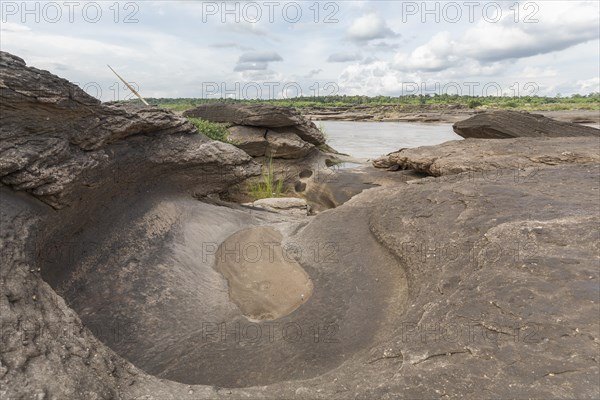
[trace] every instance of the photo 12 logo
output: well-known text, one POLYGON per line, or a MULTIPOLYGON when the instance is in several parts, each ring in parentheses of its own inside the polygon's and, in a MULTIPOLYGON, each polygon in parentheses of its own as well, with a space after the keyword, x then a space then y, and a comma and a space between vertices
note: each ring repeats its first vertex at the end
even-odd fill
MULTIPOLYGON (((97 99, 103 101, 124 101, 137 99, 134 93, 126 85, 121 82, 113 82, 107 85, 103 85, 97 82, 90 82, 84 83, 74 82, 74 84, 78 86, 88 94, 97 99)), ((136 92, 140 91, 139 85, 135 82, 127 82, 136 92)))
POLYGON ((29 23, 33 22, 38 23, 58 23, 62 22, 75 23, 79 22, 92 23, 97 23, 103 20, 109 20, 115 23, 123 23, 128 24, 139 23, 138 15, 140 8, 138 2, 116 2, 74 1, 55 2, 55 1, 46 2, 34 1, 4 1, 0 3, 0 11, 2 23, 12 22, 29 23))
POLYGON ((272 1, 256 2, 252 1, 248 2, 236 1, 201 1, 202 23, 214 22, 227 23, 239 23, 243 22, 250 23, 268 22, 269 23, 284 22, 288 23, 311 22, 316 24, 321 23, 331 24, 340 22, 337 18, 340 8, 338 2, 320 2, 316 1, 312 2, 284 2, 272 1))
POLYGON ((401 87, 401 96, 422 95, 455 95, 460 96, 483 97, 495 96, 496 97, 510 96, 514 97, 527 96, 534 96, 538 94, 540 88, 538 83, 534 82, 514 82, 508 85, 497 82, 485 82, 467 81, 459 82, 451 81, 447 82, 431 81, 425 81, 421 82, 402 82, 401 87))
POLYGON ((537 17, 540 7, 537 2, 491 2, 469 1, 462 2, 448 1, 422 1, 418 2, 412 1, 403 1, 398 3, 401 9, 402 21, 404 23, 417 21, 423 23, 438 23, 442 22, 451 23, 465 22, 474 23, 478 21, 484 21, 488 23, 497 23, 506 17, 512 16, 512 20, 516 23, 539 23, 537 17))
POLYGON ((302 84, 295 82, 274 82, 266 81, 264 82, 202 82, 201 87, 201 98, 206 99, 225 98, 239 100, 247 100, 260 99, 264 100, 287 99, 309 96, 313 97, 326 96, 336 96, 339 92, 339 87, 337 83, 333 82, 317 82, 302 84))
POLYGON ((236 242, 228 245, 224 243, 220 244, 216 242, 202 242, 202 262, 206 263, 214 259, 222 262, 233 261, 237 263, 243 262, 250 264, 271 263, 275 262, 276 255, 282 255, 283 259, 289 262, 293 262, 303 257, 315 263, 339 263, 339 244, 334 242, 315 242, 304 246, 294 243, 289 243, 283 244, 276 242, 252 242, 244 243, 236 242))
POLYGON ((400 324, 400 336, 402 343, 434 343, 438 342, 472 344, 489 342, 496 343, 510 341, 516 343, 536 344, 542 341, 540 324, 530 321, 518 323, 507 321, 482 321, 460 322, 451 321, 424 323, 405 321, 400 324))

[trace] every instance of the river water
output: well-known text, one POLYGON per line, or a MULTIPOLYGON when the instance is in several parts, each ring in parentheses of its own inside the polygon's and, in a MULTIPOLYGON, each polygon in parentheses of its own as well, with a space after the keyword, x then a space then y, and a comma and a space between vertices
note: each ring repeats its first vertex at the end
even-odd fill
POLYGON ((316 124, 324 128, 330 146, 342 153, 361 159, 373 159, 400 149, 439 144, 451 140, 463 139, 452 131, 452 124, 411 123, 403 122, 365 122, 343 121, 320 121, 316 124))

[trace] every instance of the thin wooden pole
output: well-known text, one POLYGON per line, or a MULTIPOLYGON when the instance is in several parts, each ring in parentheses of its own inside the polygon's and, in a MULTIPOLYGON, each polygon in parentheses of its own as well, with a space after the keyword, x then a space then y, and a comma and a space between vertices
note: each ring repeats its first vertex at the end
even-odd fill
POLYGON ((109 65, 107 63, 107 65, 111 70, 127 87, 130 91, 134 94, 147 106, 149 106, 149 105, 143 97, 128 83, 109 65))

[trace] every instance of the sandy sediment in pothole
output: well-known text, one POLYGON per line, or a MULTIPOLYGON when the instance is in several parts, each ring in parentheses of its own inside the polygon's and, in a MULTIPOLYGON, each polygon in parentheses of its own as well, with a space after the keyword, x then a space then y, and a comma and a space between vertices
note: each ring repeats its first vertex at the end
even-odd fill
POLYGON ((274 320, 289 314, 310 298, 313 290, 313 283, 302 267, 282 245, 282 235, 270 226, 248 229, 237 232, 225 240, 219 247, 216 257, 216 268, 228 281, 230 298, 240 309, 245 316, 252 320, 274 320))

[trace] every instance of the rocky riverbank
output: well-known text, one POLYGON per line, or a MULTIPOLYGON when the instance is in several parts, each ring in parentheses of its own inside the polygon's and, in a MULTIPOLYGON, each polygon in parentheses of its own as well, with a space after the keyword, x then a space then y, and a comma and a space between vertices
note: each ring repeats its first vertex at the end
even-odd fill
MULTIPOLYGON (((276 161, 293 169, 293 182, 314 181, 296 194, 324 207, 313 217, 300 212, 283 212, 275 205, 230 203, 231 189, 261 174, 260 157, 232 144, 211 141, 183 118, 160 109, 101 104, 70 83, 50 73, 29 67, 18 57, 1 52, 0 194, 1 198, 0 373, 1 398, 122 399, 342 399, 463 397, 472 398, 598 398, 599 300, 598 241, 600 164, 596 137, 489 139, 473 139, 399 153, 387 160, 396 172, 366 167, 352 173, 326 165, 331 155, 295 132, 302 141, 314 145, 317 163, 308 154, 276 161)), ((261 126, 245 115, 236 126, 261 126)), ((225 116, 244 112, 230 109, 225 116)))
MULTIPOLYGON (((473 116, 495 110, 472 109, 459 105, 421 105, 417 106, 399 105, 362 105, 357 106, 329 107, 325 106, 300 108, 302 114, 314 121, 329 120, 352 121, 406 122, 433 123, 455 123, 469 118, 473 116)), ((535 113, 560 121, 582 124, 600 125, 600 113, 596 110, 566 110, 562 111, 536 111, 535 113)))

